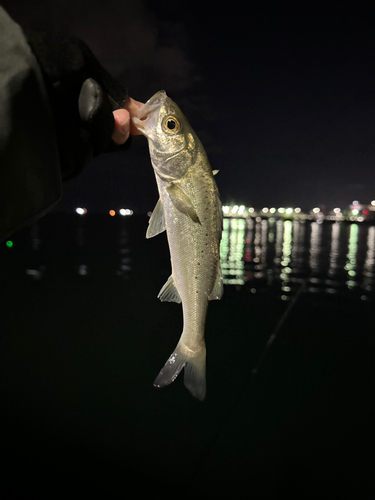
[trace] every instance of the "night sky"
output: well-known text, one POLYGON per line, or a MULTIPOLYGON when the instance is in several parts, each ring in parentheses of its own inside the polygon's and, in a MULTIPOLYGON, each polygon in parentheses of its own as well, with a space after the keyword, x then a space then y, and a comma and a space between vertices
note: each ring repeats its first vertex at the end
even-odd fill
MULTIPOLYGON (((131 0, 49 1, 6 0, 1 3, 20 24, 65 35, 75 34, 87 43, 103 65, 127 87, 132 98, 144 101, 163 88, 180 106, 205 146, 213 169, 220 169, 217 181, 224 203, 241 203, 257 206, 300 206, 307 209, 319 205, 346 207, 355 198, 365 203, 375 199, 375 100, 374 96, 375 26, 375 4, 371 2, 326 2, 322 5, 315 2, 259 2, 256 6, 242 2, 192 2, 131 0)), ((81 176, 66 184, 64 197, 58 208, 67 209, 77 204, 102 210, 122 205, 141 210, 152 210, 158 197, 145 137, 135 137, 130 150, 103 156, 95 160, 81 176)))

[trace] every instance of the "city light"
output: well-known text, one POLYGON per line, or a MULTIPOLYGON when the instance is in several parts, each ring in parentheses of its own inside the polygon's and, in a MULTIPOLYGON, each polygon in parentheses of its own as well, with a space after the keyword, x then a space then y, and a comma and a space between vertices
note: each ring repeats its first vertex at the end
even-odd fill
POLYGON ((13 246, 13 241, 9 240, 7 242, 6 240, 6 245, 8 248, 12 248, 13 246))
POLYGON ((244 205, 226 205, 222 207, 224 217, 244 218, 249 217, 261 220, 266 218, 269 220, 274 220, 272 216, 275 214, 275 218, 281 218, 287 220, 293 219, 306 220, 312 220, 320 224, 326 221, 341 221, 348 220, 352 221, 357 220, 358 216, 364 217, 358 222, 375 220, 375 199, 371 203, 354 205, 352 203, 343 209, 336 207, 329 210, 323 210, 317 206, 304 211, 301 207, 292 208, 292 206, 275 208, 276 207, 248 207, 244 205))
POLYGON ((119 210, 120 215, 125 216, 129 216, 133 214, 133 210, 129 209, 123 209, 123 208, 119 210))
POLYGON ((87 209, 83 207, 77 207, 76 209, 76 213, 80 215, 83 215, 87 213, 87 209))
POLYGON ((113 209, 109 211, 109 215, 112 217, 115 216, 116 213, 115 210, 114 211, 113 209))
POLYGON ((359 205, 359 201, 358 200, 354 200, 352 203, 353 206, 359 205))

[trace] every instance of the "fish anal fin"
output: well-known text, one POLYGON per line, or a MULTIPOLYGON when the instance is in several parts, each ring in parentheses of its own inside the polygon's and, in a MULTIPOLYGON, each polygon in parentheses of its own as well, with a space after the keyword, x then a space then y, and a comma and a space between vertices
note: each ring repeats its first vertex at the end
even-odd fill
POLYGON ((220 263, 219 263, 216 276, 215 283, 213 287, 212 291, 208 298, 208 300, 220 300, 223 294, 223 280, 221 267, 220 263))
POLYGON ((181 299, 174 282, 173 277, 172 275, 171 275, 160 291, 158 295, 158 297, 161 301, 181 303, 181 299))
POLYGON ((161 199, 159 199, 149 220, 149 226, 146 235, 147 239, 151 238, 161 233, 166 229, 165 224, 164 210, 163 205, 161 199))
POLYGON ((167 191, 174 206, 181 212, 185 214, 191 218, 193 222, 201 224, 201 223, 194 207, 190 199, 186 193, 178 186, 173 183, 167 187, 167 191))

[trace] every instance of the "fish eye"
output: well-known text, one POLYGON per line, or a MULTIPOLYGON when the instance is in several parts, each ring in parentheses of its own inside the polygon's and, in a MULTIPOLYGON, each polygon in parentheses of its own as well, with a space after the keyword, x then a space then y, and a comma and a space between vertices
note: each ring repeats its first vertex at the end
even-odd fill
POLYGON ((180 129, 180 124, 176 117, 172 116, 168 116, 164 119, 163 126, 163 130, 168 134, 169 134, 173 135, 178 133, 180 129))

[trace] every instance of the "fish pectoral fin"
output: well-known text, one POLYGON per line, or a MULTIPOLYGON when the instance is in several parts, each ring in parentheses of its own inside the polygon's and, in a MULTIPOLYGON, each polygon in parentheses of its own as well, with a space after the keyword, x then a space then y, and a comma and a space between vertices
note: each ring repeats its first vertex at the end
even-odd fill
POLYGON ((184 191, 179 187, 173 183, 167 187, 167 191, 169 195, 172 202, 176 208, 176 209, 190 217, 193 221, 193 222, 201 224, 201 223, 194 207, 190 199, 184 191))
POLYGON ((158 295, 158 297, 161 301, 174 302, 181 303, 181 299, 174 282, 173 276, 171 275, 160 291, 158 295))
POLYGON ((153 237, 161 233, 166 230, 165 223, 164 210, 162 202, 160 198, 159 199, 149 220, 149 225, 148 229, 146 233, 146 238, 148 239, 153 237))
POLYGON ((208 298, 208 300, 220 300, 223 294, 223 280, 221 266, 219 262, 218 266, 216 278, 212 291, 208 298))

